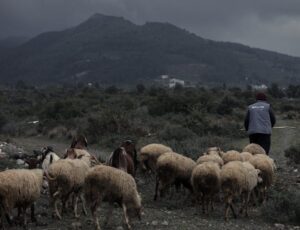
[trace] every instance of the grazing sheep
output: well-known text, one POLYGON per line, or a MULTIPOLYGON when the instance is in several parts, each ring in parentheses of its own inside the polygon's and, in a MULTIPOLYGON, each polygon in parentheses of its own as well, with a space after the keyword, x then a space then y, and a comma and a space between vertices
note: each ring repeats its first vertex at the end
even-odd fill
POLYGON ((276 166, 272 158, 271 158, 264 154, 257 154, 253 156, 253 157, 249 162, 257 169, 261 170, 262 183, 259 184, 257 188, 259 196, 263 203, 266 199, 266 193, 269 187, 274 183, 276 166))
POLYGON ((253 155, 251 153, 247 152, 243 152, 241 153, 240 154, 241 158, 243 162, 247 161, 251 161, 249 160, 252 159, 253 155))
POLYGON ((90 153, 83 149, 69 148, 66 153, 64 157, 66 159, 80 159, 84 161, 84 162, 90 166, 93 166, 98 164, 99 163, 96 157, 91 155, 90 153))
POLYGON ((210 155, 214 154, 220 156, 221 158, 224 153, 221 149, 220 147, 209 147, 203 155, 210 155))
POLYGON ((251 163, 247 162, 243 162, 243 165, 244 167, 247 171, 246 181, 247 183, 247 187, 242 190, 244 190, 242 193, 242 204, 243 202, 240 212, 242 215, 244 209, 245 211, 245 216, 248 216, 248 205, 250 198, 251 194, 255 195, 253 193, 254 188, 260 183, 262 183, 262 179, 260 176, 260 172, 262 172, 258 169, 255 169, 253 165, 251 163))
POLYGON ((85 177, 89 169, 89 165, 84 161, 80 159, 62 159, 55 162, 49 166, 48 171, 45 172, 49 185, 49 190, 51 198, 51 204, 54 208, 54 212, 59 219, 63 219, 58 210, 58 201, 60 197, 62 204, 62 213, 64 212, 65 206, 70 194, 74 193, 75 197, 74 210, 75 217, 78 217, 77 210, 77 202, 79 197, 81 198, 84 212, 86 214, 85 204, 83 195, 82 191, 85 177))
POLYGON ((200 164, 204 162, 213 162, 217 163, 220 167, 224 164, 223 160, 219 155, 213 154, 209 154, 211 155, 204 155, 200 156, 197 160, 197 164, 200 164))
POLYGON ((42 162, 42 167, 43 171, 44 171, 48 170, 49 166, 56 161, 57 161, 61 158, 55 153, 53 152, 50 152, 46 153, 46 154, 42 162))
POLYGON ((196 166, 196 162, 189 158, 174 152, 168 152, 161 155, 157 160, 157 168, 156 185, 154 199, 155 201, 159 192, 161 196, 165 189, 174 184, 182 184, 192 192, 192 186, 190 180, 193 168, 196 166))
MULTIPOLYGON (((26 210, 30 205, 31 209, 31 220, 36 221, 34 214, 34 203, 40 196, 43 180, 43 171, 40 169, 35 169, 31 170, 27 169, 13 169, 0 172, 0 208, 1 218, 4 213, 10 225, 12 224, 11 217, 11 213, 14 208, 18 208, 22 213, 23 219, 23 224, 25 228, 27 224, 26 215, 26 210)), ((1 222, 1 227, 3 227, 2 224, 1 222)))
POLYGON ((219 192, 220 188, 220 174, 221 170, 219 164, 214 162, 202 162, 204 163, 198 165, 194 168, 192 172, 191 181, 196 198, 198 200, 199 200, 201 196, 202 204, 202 210, 204 214, 205 212, 205 208, 207 213, 208 213, 208 207, 210 202, 211 206, 211 209, 213 209, 213 199, 215 195, 219 192))
POLYGON ((222 158, 224 162, 224 164, 225 164, 231 161, 242 161, 242 158, 239 152, 234 150, 230 150, 230 151, 225 152, 222 157, 222 158))
POLYGON ((108 223, 112 214, 113 203, 117 202, 123 209, 125 219, 128 229, 131 229, 127 212, 129 209, 133 209, 139 218, 141 218, 141 199, 137 191, 137 187, 135 182, 132 176, 121 170, 108 166, 102 165, 93 167, 86 176, 84 189, 86 199, 90 205, 91 211, 96 225, 96 229, 100 230, 100 226, 98 218, 96 215, 97 208, 99 207, 102 201, 108 201, 110 204, 110 208, 106 223, 108 223))
POLYGON ((151 172, 155 172, 156 170, 156 163, 159 156, 164 153, 168 152, 172 152, 172 150, 170 147, 160 144, 152 143, 154 144, 149 144, 141 148, 139 153, 138 156, 140 162, 143 170, 150 170, 151 172))
POLYGON ((250 143, 252 144, 248 144, 245 148, 244 146, 243 152, 248 152, 254 155, 259 154, 265 154, 266 156, 266 153, 264 149, 259 145, 254 143, 250 143))
POLYGON ((226 204, 225 209, 225 220, 228 220, 228 214, 229 208, 231 209, 235 219, 237 216, 234 210, 232 199, 236 196, 242 196, 243 203, 241 207, 241 213, 244 209, 246 211, 246 215, 248 215, 248 204, 251 193, 253 189, 257 184, 260 179, 258 175, 259 171, 254 169, 249 162, 231 161, 224 165, 221 170, 221 187, 224 194, 224 200, 226 204))

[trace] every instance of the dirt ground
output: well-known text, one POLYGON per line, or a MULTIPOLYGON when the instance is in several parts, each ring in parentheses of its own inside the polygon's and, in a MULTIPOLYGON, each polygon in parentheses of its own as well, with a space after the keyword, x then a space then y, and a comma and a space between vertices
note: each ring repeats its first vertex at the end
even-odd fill
MULTIPOLYGON (((223 220, 224 205, 220 203, 215 204, 215 209, 210 215, 202 214, 201 207, 195 205, 190 198, 188 192, 175 194, 171 199, 167 196, 155 202, 153 201, 154 189, 154 177, 145 176, 138 172, 137 179, 138 189, 141 195, 145 214, 140 221, 132 219, 133 229, 145 229, 149 230, 172 229, 184 230, 203 229, 235 229, 239 230, 262 229, 283 229, 281 225, 267 222, 264 218, 259 208, 255 207, 249 210, 249 218, 239 217, 236 219, 231 218, 227 223, 223 220)), ((275 159, 278 166, 277 179, 276 183, 283 187, 288 186, 295 186, 300 189, 299 182, 300 182, 299 169, 294 166, 287 165, 287 161, 284 155, 284 150, 299 140, 299 123, 295 121, 280 121, 278 126, 290 125, 297 128, 274 129, 272 140, 272 148, 270 156, 275 159)), ((62 222, 56 219, 52 219, 50 210, 48 204, 48 198, 45 194, 36 203, 38 220, 38 224, 30 223, 28 229, 60 230, 67 229, 94 229, 90 214, 86 217, 82 215, 79 219, 75 219, 71 211, 64 216, 62 222)), ((13 140, 16 145, 24 147, 25 150, 31 151, 47 145, 51 145, 60 152, 67 148, 67 144, 60 142, 52 143, 52 140, 25 138, 19 138, 13 140)), ((123 223, 123 217, 121 208, 114 208, 113 217, 109 226, 101 228, 104 229, 118 229, 116 230, 126 229, 123 223)), ((100 219, 101 226, 102 226, 106 215, 107 204, 103 204, 98 212, 100 219)), ((90 148, 90 152, 105 157, 109 154, 109 151, 100 151, 94 148, 90 148)), ((235 143, 236 148, 241 148, 246 144, 248 140, 244 139, 235 143)), ((284 229, 293 229, 296 227, 288 227, 286 225, 284 229)), ((16 226, 11 229, 21 229, 16 226)))

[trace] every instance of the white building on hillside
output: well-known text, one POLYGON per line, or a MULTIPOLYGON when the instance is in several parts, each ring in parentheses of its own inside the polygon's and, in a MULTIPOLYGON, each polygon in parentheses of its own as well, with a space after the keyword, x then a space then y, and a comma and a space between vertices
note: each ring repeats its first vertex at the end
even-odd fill
POLYGON ((176 84, 183 86, 185 85, 185 84, 184 80, 177 79, 175 78, 171 78, 169 81, 169 88, 173 88, 177 85, 176 84))

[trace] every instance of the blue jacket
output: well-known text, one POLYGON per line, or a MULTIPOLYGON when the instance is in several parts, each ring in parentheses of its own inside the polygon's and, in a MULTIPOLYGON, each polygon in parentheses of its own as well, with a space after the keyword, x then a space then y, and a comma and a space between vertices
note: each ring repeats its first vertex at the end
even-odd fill
POLYGON ((248 106, 248 109, 244 124, 246 130, 249 135, 257 133, 264 134, 271 134, 272 132, 272 128, 275 124, 276 123, 276 119, 272 110, 270 106, 266 101, 262 101, 258 100, 257 102, 248 106))

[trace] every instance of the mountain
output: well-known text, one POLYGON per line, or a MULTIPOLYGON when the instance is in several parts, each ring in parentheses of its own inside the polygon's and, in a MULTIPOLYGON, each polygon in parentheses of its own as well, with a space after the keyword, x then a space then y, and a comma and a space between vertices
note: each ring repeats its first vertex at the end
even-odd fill
POLYGON ((2 55, 4 58, 10 50, 14 48, 19 46, 29 40, 27 37, 8 37, 6 38, 0 39, 0 60, 2 55))
POLYGON ((97 82, 105 84, 135 84, 139 82, 151 82, 160 75, 165 74, 188 81, 206 84, 220 84, 224 83, 236 85, 256 84, 276 82, 284 85, 300 83, 300 58, 290 56, 269 51, 253 48, 239 44, 226 42, 218 42, 202 38, 168 23, 158 23, 154 22, 137 25, 121 17, 107 16, 100 14, 96 14, 79 25, 62 31, 44 33, 15 48, 0 58, 0 80, 4 83, 14 83, 20 80, 33 84, 92 82, 97 82))

